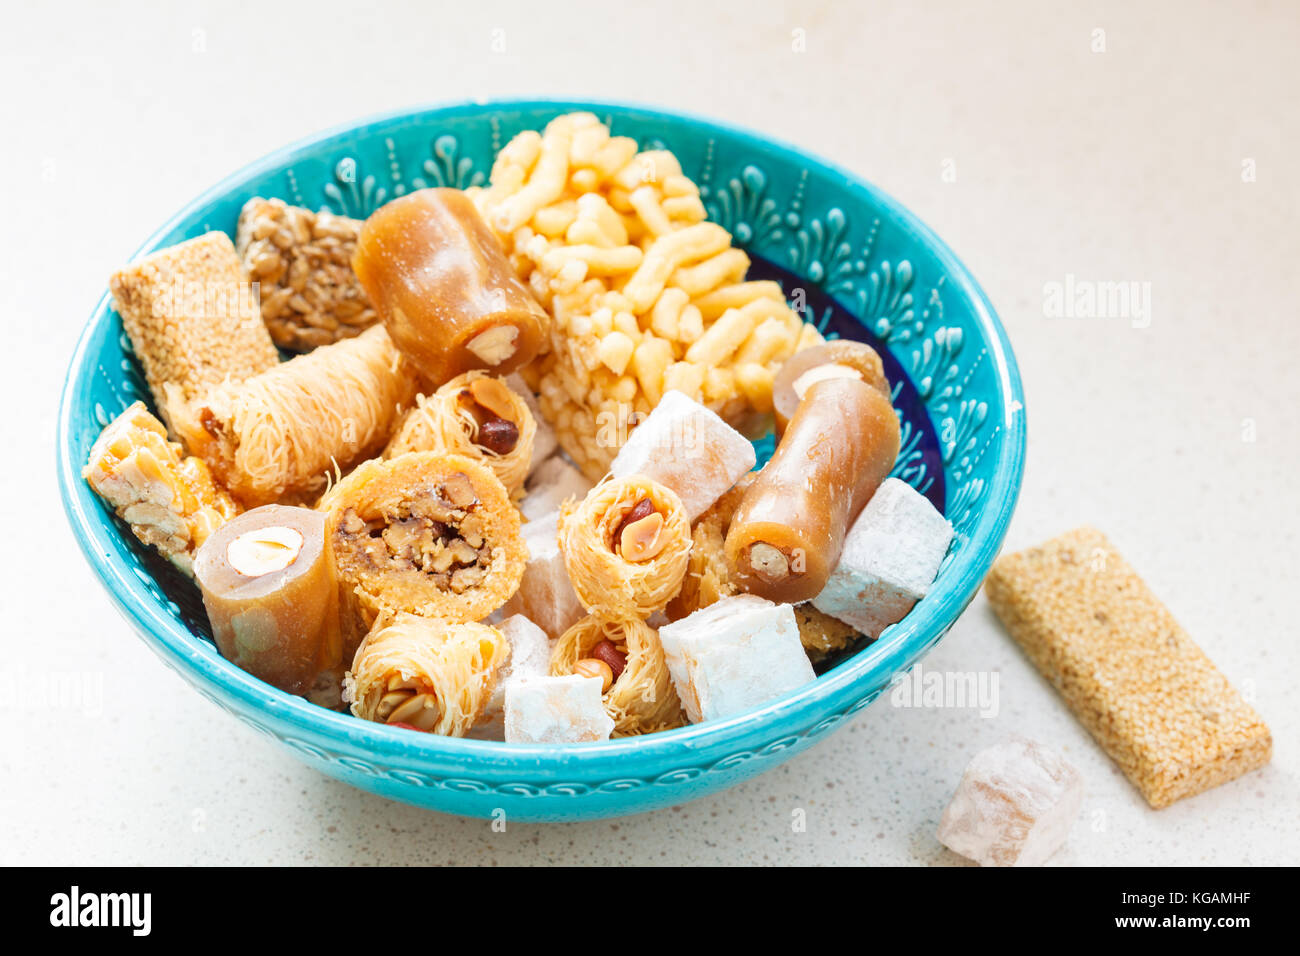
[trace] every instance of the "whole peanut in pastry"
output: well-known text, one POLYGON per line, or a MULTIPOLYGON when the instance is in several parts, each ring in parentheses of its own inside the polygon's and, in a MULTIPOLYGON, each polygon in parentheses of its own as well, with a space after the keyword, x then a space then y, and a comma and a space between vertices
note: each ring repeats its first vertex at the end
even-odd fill
POLYGON ((581 502, 569 501, 561 506, 557 540, 578 598, 587 611, 611 617, 645 617, 664 608, 680 589, 691 549, 690 525, 679 495, 644 475, 609 478, 591 490, 581 502))
POLYGON ((893 468, 900 444, 900 424, 888 398, 878 389, 854 378, 833 378, 811 385, 791 420, 773 456, 746 493, 731 522, 726 541, 726 553, 742 589, 776 602, 796 604, 817 597, 837 562, 849 526, 893 468))
POLYGON ((362 226, 352 265, 364 290, 380 314, 395 344, 436 386, 473 369, 486 369, 503 376, 530 362, 542 346, 550 320, 516 275, 499 242, 472 202, 459 189, 423 189, 387 203, 371 215, 362 226))

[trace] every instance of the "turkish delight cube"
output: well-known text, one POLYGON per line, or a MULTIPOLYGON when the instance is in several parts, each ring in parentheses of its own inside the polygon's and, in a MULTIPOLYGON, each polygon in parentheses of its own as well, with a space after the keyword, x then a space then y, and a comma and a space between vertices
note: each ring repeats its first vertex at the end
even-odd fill
POLYGON ((552 642, 544 631, 524 615, 516 614, 507 617, 495 625, 505 637, 511 648, 510 657, 497 675, 495 685, 480 717, 475 723, 467 736, 478 739, 504 740, 504 701, 506 688, 511 681, 548 675, 552 642))
POLYGON ((600 678, 570 675, 535 677, 512 682, 506 687, 504 706, 505 740, 511 743, 569 743, 607 740, 615 725, 602 703, 602 683, 600 678))
POLYGON ((752 444, 714 412, 678 391, 668 391, 647 418, 635 427, 609 468, 615 478, 639 473, 651 478, 677 492, 692 522, 756 465, 756 457, 752 444))
POLYGON ((956 792, 943 814, 937 834, 939 840, 955 852, 987 866, 1040 866, 1065 842, 1082 806, 1083 784, 1079 772, 1053 751, 1025 738, 1015 737, 976 754, 966 769, 956 792))
POLYGON ((846 535, 841 556, 821 593, 812 602, 815 608, 846 623, 874 640, 886 626, 900 621, 927 592, 949 547, 954 531, 949 523, 924 496, 900 479, 888 478, 877 490, 846 535))
POLYGON ((678 621, 662 627, 659 632, 670 675, 689 719, 694 723, 731 716, 763 704, 816 678, 802 645, 792 605, 774 603, 754 595, 743 594, 725 598, 678 621))
POLYGON ((518 506, 527 521, 534 521, 559 508, 564 501, 571 497, 582 500, 594 484, 561 455, 554 455, 536 468, 530 476, 526 485, 527 493, 518 506))
POLYGON ((557 638, 586 614, 572 585, 557 539, 558 512, 552 512, 542 517, 524 524, 521 531, 529 556, 518 590, 505 606, 505 614, 522 614, 540 627, 552 638, 557 638))

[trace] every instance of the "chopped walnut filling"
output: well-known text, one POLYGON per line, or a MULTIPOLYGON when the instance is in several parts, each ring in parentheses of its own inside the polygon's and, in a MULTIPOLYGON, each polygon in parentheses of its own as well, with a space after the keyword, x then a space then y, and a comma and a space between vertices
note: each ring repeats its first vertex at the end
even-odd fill
POLYGON ((439 587, 460 594, 482 582, 490 569, 491 552, 483 533, 483 521, 476 511, 478 500, 466 475, 457 472, 439 485, 433 493, 416 501, 403 501, 377 518, 367 520, 350 507, 345 511, 339 528, 375 566, 419 571, 435 579, 439 587))

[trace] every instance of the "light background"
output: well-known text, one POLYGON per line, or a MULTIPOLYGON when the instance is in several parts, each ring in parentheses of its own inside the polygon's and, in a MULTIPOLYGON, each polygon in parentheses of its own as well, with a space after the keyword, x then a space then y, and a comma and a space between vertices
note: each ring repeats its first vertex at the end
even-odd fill
POLYGON ((1058 863, 1116 864, 1295 863, 1300 857, 1296 627, 1287 611, 1296 592, 1297 306, 1300 15, 1294 5, 1250 3, 966 3, 422 3, 23 4, 9 9, 0 39, 0 196, 0 317, 5 333, 0 494, 9 539, 1 550, 0 861, 8 863, 961 863, 933 839, 936 822, 971 753, 1016 729, 1060 749, 1088 781, 1084 810, 1058 863), (1000 716, 984 720, 973 710, 899 709, 882 698, 824 743, 766 775, 720 795, 649 816, 569 826, 510 824, 506 832, 385 802, 313 773, 200 698, 132 636, 91 577, 62 517, 53 472, 56 396, 77 335, 110 274, 154 228, 201 190, 265 152, 324 127, 407 104, 502 95, 621 98, 704 113, 785 139, 854 169, 910 206, 962 256, 1000 311, 1024 372, 1030 432, 1027 478, 1007 545, 1023 547, 1086 521, 1105 529, 1234 683, 1252 694, 1275 734, 1271 767, 1157 814, 1150 810, 1030 668, 978 598, 923 667, 999 674, 1000 716), (1066 278, 1151 283, 1151 320, 1045 318, 1044 285, 1066 278), (37 691, 50 671, 83 674, 103 692, 99 707, 55 707, 37 691), (806 811, 807 832, 792 832, 793 810, 806 811), (792 51, 793 30, 805 30, 806 52, 792 51), (504 30, 505 52, 492 53, 493 30, 504 30))

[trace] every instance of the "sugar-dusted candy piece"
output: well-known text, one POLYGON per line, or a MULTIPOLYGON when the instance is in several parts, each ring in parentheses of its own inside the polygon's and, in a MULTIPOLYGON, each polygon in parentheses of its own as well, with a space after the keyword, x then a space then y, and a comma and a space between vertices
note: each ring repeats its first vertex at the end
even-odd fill
POLYGON ((504 704, 506 688, 511 681, 548 675, 552 644, 545 632, 525 616, 515 613, 492 625, 506 638, 511 650, 509 658, 497 675, 495 685, 482 713, 467 736, 479 739, 504 740, 504 704))
POLYGON ((637 425, 610 466, 610 474, 617 478, 640 473, 672 489, 681 499, 692 522, 703 513, 743 475, 755 466, 756 456, 751 443, 712 411, 678 391, 668 391, 647 418, 637 425))
POLYGON ((511 743, 575 743, 607 740, 615 725, 602 704, 601 682, 599 678, 571 675, 536 677, 511 682, 506 688, 504 706, 505 740, 511 743))
POLYGON ((840 558, 821 593, 812 601, 815 608, 848 624, 870 638, 877 638, 884 628, 902 619, 929 590, 954 534, 951 525, 923 495, 896 477, 884 480, 846 535, 840 558))
POLYGON ((725 598, 678 621, 661 627, 659 634, 673 682, 691 723, 731 716, 761 705, 816 678, 803 648, 793 607, 745 594, 725 598))
POLYGON ((535 394, 518 373, 513 373, 506 378, 506 384, 523 399, 532 415, 536 425, 536 430, 533 441, 531 470, 534 471, 554 455, 558 447, 558 440, 553 429, 542 413, 535 394))
POLYGON ((952 850, 985 866, 1040 866, 1064 844, 1082 805, 1083 783, 1078 771, 1053 751, 1025 738, 1014 737, 977 753, 966 768, 961 781, 940 822, 937 838, 952 850))
POLYGON ((1102 533, 1085 526, 1037 547, 998 558, 984 585, 991 607, 1029 658, 1062 695, 1072 711, 1155 809, 1229 781, 1270 761, 1272 734, 1258 713, 1238 693, 1102 533))
POLYGON ((527 483, 527 493, 518 506, 527 521, 533 521, 555 510, 569 498, 583 499, 594 484, 561 455, 554 455, 534 470, 527 483))
POLYGON ((550 637, 557 638, 586 614, 571 583, 557 539, 558 512, 552 512, 523 525, 521 534, 529 555, 518 590, 504 608, 508 614, 522 614, 542 628, 550 637))

